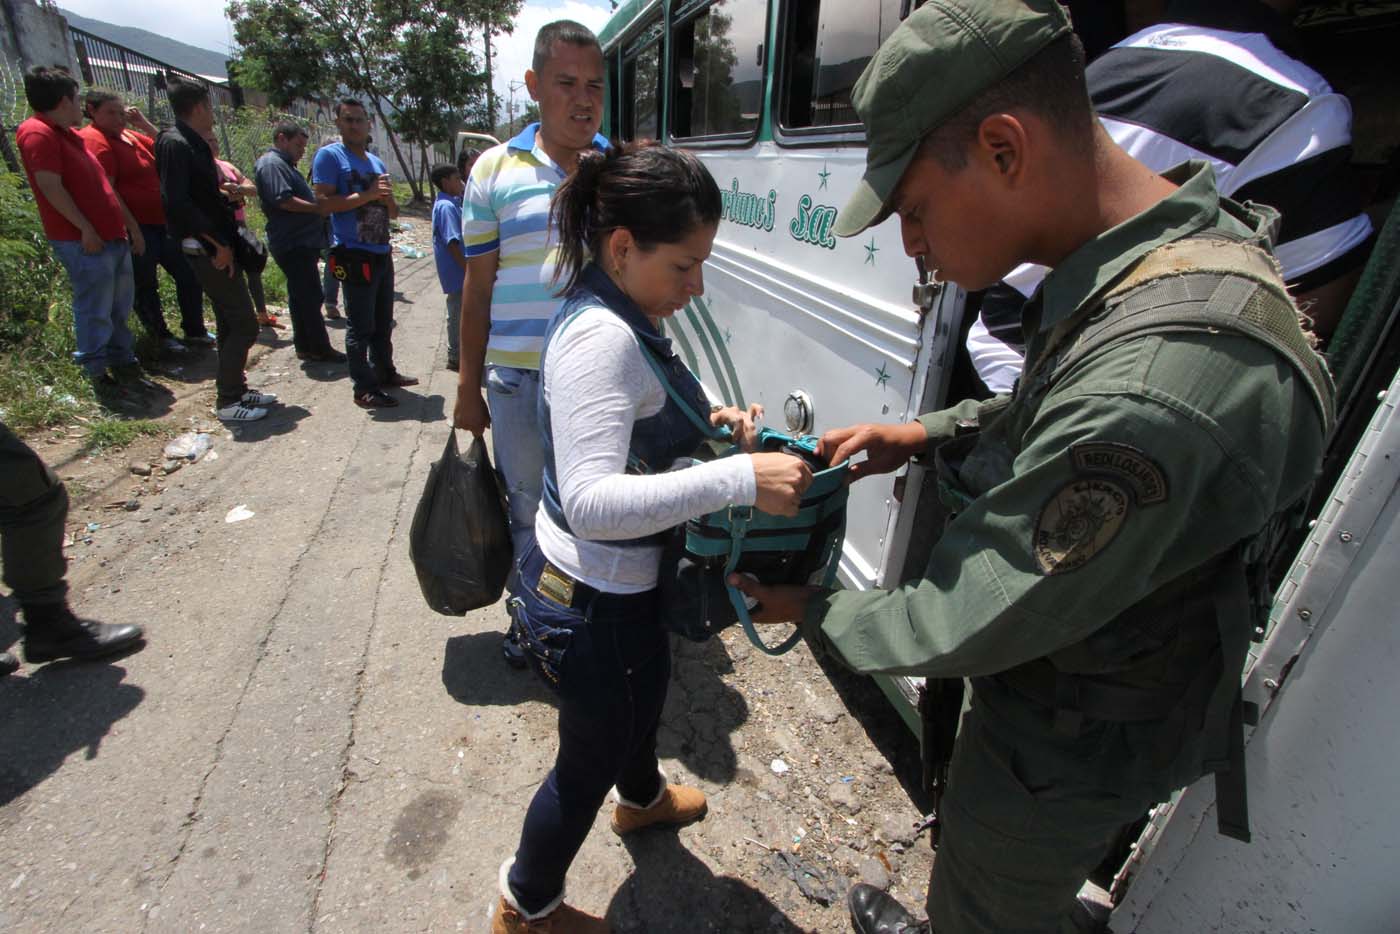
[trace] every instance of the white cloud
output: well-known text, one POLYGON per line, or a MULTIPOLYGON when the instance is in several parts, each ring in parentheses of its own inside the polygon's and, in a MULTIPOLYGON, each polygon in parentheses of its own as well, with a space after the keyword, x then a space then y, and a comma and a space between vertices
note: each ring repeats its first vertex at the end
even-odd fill
MULTIPOLYGON (((500 101, 500 120, 506 119, 506 105, 509 98, 508 85, 512 82, 523 83, 525 71, 530 68, 535 36, 544 25, 560 19, 573 19, 598 33, 612 15, 608 0, 527 0, 515 22, 514 33, 497 37, 493 42, 494 60, 493 85, 500 101)), ((518 116, 529 99, 528 92, 519 87, 515 93, 515 112, 518 116)))

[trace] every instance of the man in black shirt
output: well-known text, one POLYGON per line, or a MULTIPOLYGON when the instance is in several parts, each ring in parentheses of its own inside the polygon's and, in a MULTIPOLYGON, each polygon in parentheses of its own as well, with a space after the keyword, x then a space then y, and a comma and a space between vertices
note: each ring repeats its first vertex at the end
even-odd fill
POLYGON ((230 203, 226 198, 211 151, 201 134, 214 128, 214 115, 207 88, 197 84, 175 83, 167 94, 177 122, 161 133, 156 143, 156 159, 168 230, 184 252, 214 310, 217 327, 218 366, 216 415, 224 421, 252 421, 266 416, 266 407, 276 401, 276 395, 250 390, 245 381, 247 355, 257 337, 258 326, 240 257, 240 232, 230 203))

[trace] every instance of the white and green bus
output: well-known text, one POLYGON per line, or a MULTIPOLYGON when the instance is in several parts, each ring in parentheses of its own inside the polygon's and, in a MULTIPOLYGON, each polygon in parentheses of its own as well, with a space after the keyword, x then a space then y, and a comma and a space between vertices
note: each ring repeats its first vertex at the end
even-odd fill
MULTIPOLYGON (((1391 880, 1400 812, 1390 791, 1400 760, 1390 721, 1400 705, 1400 586, 1400 375, 1400 214, 1394 208, 1400 177, 1400 87, 1392 52, 1400 42, 1400 7, 1393 3, 1303 3, 1304 56, 1355 108, 1351 161, 1365 175, 1369 212, 1379 233, 1372 257, 1328 350, 1340 389, 1339 420, 1315 504, 1313 526, 1281 555, 1274 613, 1246 671, 1245 696, 1253 722, 1247 748, 1254 844, 1248 847, 1213 834, 1213 784, 1200 782, 1154 813, 1146 829, 1099 881, 1112 893, 1114 931, 1395 931, 1400 929, 1400 899, 1391 880)), ((600 34, 609 75, 606 135, 623 140, 650 138, 698 152, 723 190, 723 219, 706 272, 706 291, 667 324, 667 333, 713 395, 728 402, 760 402, 789 429, 813 433, 858 422, 904 420, 959 400, 974 386, 961 345, 977 301, 956 288, 931 286, 903 249, 897 219, 847 241, 834 238, 831 226, 864 169, 864 135, 849 102, 851 89, 870 57, 917 0, 628 0, 600 34)), ((840 575, 847 588, 890 587, 918 572, 943 518, 919 466, 904 477, 853 486, 840 575)), ((1141 3, 1071 3, 1080 34, 1118 37, 1141 3)), ((882 679, 882 687, 912 727, 919 683, 910 679, 882 679)))

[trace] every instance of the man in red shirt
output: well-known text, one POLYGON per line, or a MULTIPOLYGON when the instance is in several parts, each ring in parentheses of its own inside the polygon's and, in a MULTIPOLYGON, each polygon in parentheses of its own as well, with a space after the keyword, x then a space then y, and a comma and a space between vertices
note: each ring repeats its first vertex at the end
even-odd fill
POLYGON ((78 132, 114 187, 118 200, 138 227, 145 251, 133 250, 133 268, 135 283, 135 311, 147 331, 158 339, 163 350, 176 353, 187 349, 174 337, 165 321, 159 290, 157 267, 162 265, 175 283, 186 343, 213 345, 203 319, 203 292, 177 244, 167 236, 154 152, 154 138, 159 132, 136 107, 126 108, 116 92, 95 87, 86 92, 84 110, 91 123, 78 132))
POLYGON ((24 78, 26 98, 35 115, 19 125, 16 137, 47 239, 69 275, 73 293, 73 310, 77 350, 75 357, 99 391, 116 384, 108 368, 124 381, 141 379, 126 321, 132 307, 134 286, 130 244, 124 214, 108 178, 73 127, 80 123, 77 82, 62 68, 35 67, 24 78))

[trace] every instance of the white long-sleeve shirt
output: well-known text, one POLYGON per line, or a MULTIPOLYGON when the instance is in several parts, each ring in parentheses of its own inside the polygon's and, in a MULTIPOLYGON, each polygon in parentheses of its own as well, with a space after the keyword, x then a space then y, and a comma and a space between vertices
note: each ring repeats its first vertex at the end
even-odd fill
POLYGON ((753 506, 757 492, 752 460, 748 455, 731 456, 677 471, 647 475, 626 474, 629 440, 636 420, 659 414, 666 401, 666 391, 650 367, 629 326, 605 307, 587 308, 551 339, 545 361, 542 390, 549 405, 557 480, 563 513, 573 533, 565 532, 541 507, 536 518, 536 540, 546 559, 582 583, 611 593, 639 593, 656 587, 661 546, 618 546, 610 542, 644 537, 677 526, 688 519, 731 505, 753 506))

